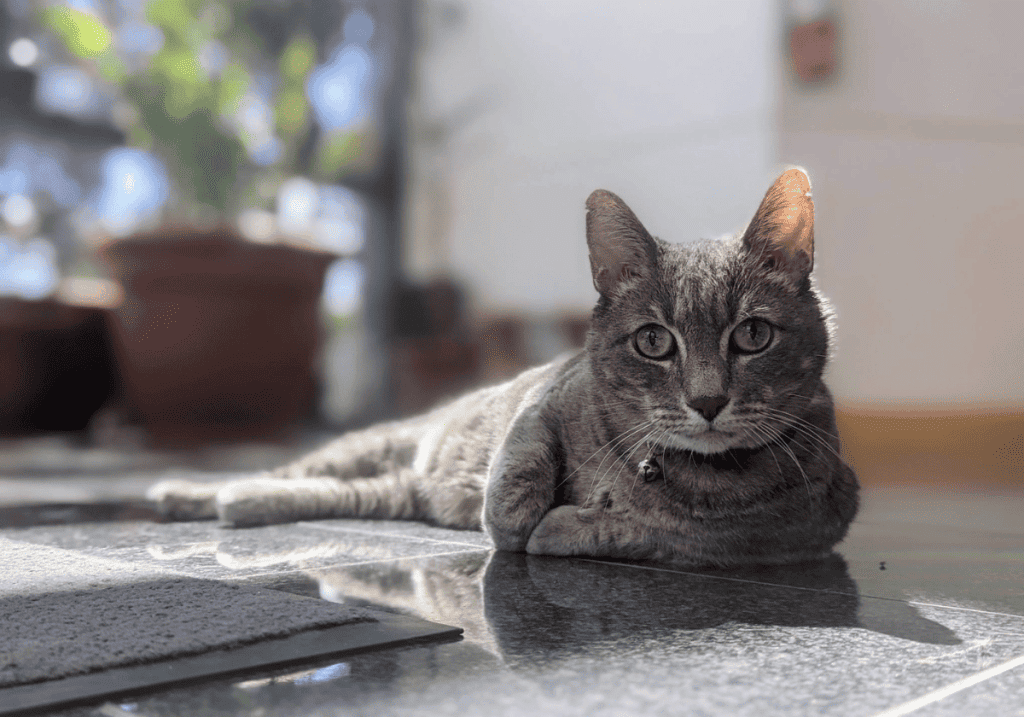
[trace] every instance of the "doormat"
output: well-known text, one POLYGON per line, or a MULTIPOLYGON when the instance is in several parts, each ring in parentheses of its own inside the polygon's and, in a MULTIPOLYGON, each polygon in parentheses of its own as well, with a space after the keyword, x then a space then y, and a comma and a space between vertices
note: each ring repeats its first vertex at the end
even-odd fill
POLYGON ((401 616, 379 614, 334 603, 246 585, 187 577, 171 572, 57 548, 27 544, 0 538, 0 563, 4 566, 0 595, 0 715, 70 703, 214 675, 433 638, 454 638, 461 630, 401 616))

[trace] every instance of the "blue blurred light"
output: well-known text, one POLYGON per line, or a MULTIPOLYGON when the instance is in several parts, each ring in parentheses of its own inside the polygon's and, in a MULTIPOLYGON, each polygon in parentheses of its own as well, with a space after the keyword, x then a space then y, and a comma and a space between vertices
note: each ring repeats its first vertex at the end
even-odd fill
POLYGON ((59 279, 59 274, 56 262, 56 252, 51 242, 44 239, 36 239, 23 244, 5 236, 0 236, 0 295, 13 295, 28 299, 39 299, 51 294, 56 287, 59 279))
POLYGON ((352 191, 340 186, 325 186, 320 188, 319 217, 314 226, 314 237, 320 247, 338 254, 354 254, 361 249, 364 241, 363 212, 361 203, 357 195, 352 191))
POLYGON ((353 313, 358 309, 361 302, 364 277, 364 268, 360 262, 353 260, 340 260, 333 263, 328 269, 325 280, 323 295, 323 304, 328 313, 335 315, 345 315, 353 313))
POLYGON ((375 26, 372 16, 363 9, 359 8, 349 14, 344 23, 343 30, 343 35, 345 42, 352 43, 367 44, 371 38, 373 34, 375 26))
POLYGON ((307 94, 317 120, 325 130, 347 129, 365 116, 368 103, 366 89, 372 74, 372 59, 365 49, 357 45, 347 44, 337 49, 329 61, 312 72, 306 86, 307 94))
POLYGON ((59 207, 68 208, 79 202, 82 192, 78 183, 66 174, 61 163, 52 153, 21 140, 15 140, 10 144, 5 162, 0 168, 0 195, 8 195, 19 194, 30 195, 38 191, 46 191, 59 207))
POLYGON ((143 151, 129 148, 118 148, 109 151, 104 156, 101 169, 103 180, 95 205, 98 216, 112 231, 119 232, 127 231, 154 214, 166 202, 169 191, 169 180, 163 164, 153 156, 143 151))
POLYGON ((65 4, 71 8, 87 13, 91 14, 97 17, 103 17, 99 7, 91 0, 67 0, 65 4))
POLYGON ((270 136, 263 141, 248 148, 247 152, 251 160, 259 166, 268 166, 274 164, 280 160, 283 155, 284 144, 278 137, 270 136))
POLYGON ((350 668, 348 663, 340 663, 318 669, 310 673, 299 676, 294 681, 295 684, 312 684, 325 682, 345 677, 350 675, 350 668))
POLYGON ((130 54, 154 54, 162 48, 165 40, 163 31, 158 27, 147 23, 136 21, 131 21, 122 25, 116 34, 117 42, 123 51, 130 54))
POLYGON ((97 110, 97 99, 93 81, 85 71, 77 67, 69 66, 53 66, 45 69, 39 77, 36 93, 36 100, 42 108, 51 112, 76 116, 95 114, 97 110))
POLYGON ((19 168, 4 168, 0 170, 0 195, 15 194, 21 194, 25 193, 29 185, 29 178, 27 174, 19 168))

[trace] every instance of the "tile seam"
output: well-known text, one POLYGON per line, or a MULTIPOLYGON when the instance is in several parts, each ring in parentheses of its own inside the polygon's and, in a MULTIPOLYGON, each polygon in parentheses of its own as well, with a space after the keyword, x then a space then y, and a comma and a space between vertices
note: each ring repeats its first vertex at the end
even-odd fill
POLYGON ((901 717, 942 700, 957 693, 993 678, 1020 666, 1024 665, 1024 654, 1005 662, 954 682, 950 684, 909 701, 877 713, 874 717, 901 717))
POLYGON ((606 561, 591 558, 577 557, 577 559, 587 562, 618 565, 631 568, 685 575, 716 580, 723 580, 748 584, 849 596, 862 597, 880 600, 895 601, 918 606, 970 612, 1016 618, 1024 621, 1024 615, 1006 612, 985 610, 911 600, 900 598, 874 595, 857 592, 852 593, 834 590, 760 581, 724 576, 711 575, 703 573, 654 566, 625 563, 610 563, 606 561))

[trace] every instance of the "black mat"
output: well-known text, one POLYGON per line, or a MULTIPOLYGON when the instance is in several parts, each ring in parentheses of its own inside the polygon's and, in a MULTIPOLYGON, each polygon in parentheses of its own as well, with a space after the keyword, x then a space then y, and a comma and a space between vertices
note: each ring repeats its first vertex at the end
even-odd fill
POLYGON ((394 614, 378 614, 376 622, 364 622, 299 633, 288 637, 265 641, 228 650, 218 650, 198 655, 147 664, 130 666, 39 683, 0 689, 0 716, 89 702, 114 695, 121 695, 204 678, 305 661, 320 657, 345 655, 375 649, 391 648, 427 641, 453 640, 463 634, 461 629, 394 614))
POLYGON ((0 538, 0 564, 4 566, 0 597, 0 714, 29 710, 202 677, 424 639, 456 637, 462 630, 412 619, 374 613, 321 600, 230 582, 200 579, 129 562, 0 538))

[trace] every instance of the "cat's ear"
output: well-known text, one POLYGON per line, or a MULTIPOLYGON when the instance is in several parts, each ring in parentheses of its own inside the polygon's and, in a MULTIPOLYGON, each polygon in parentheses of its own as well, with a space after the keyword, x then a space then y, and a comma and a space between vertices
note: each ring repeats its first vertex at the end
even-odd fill
POLYGON ((593 281, 596 289, 603 295, 607 295, 624 279, 645 275, 652 271, 656 261, 656 242, 626 204, 615 194, 606 190, 596 190, 587 199, 586 231, 593 281))
POLYGON ((813 243, 814 207, 811 195, 809 178, 804 170, 795 167, 782 174, 767 192, 755 216, 744 233, 743 242, 750 255, 757 261, 772 268, 780 269, 798 280, 803 280, 809 275, 813 266, 813 243))

